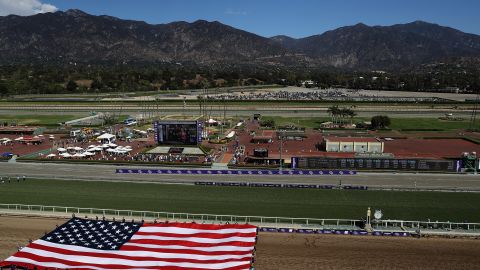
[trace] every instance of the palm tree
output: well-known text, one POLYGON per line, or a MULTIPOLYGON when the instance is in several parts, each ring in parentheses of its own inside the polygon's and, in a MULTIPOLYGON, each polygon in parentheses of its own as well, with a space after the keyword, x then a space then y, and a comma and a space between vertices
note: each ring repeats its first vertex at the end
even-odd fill
POLYGON ((339 110, 338 105, 333 105, 335 106, 332 106, 327 109, 327 113, 331 116, 333 124, 336 124, 337 122, 337 116, 338 116, 340 112, 340 108, 339 110))

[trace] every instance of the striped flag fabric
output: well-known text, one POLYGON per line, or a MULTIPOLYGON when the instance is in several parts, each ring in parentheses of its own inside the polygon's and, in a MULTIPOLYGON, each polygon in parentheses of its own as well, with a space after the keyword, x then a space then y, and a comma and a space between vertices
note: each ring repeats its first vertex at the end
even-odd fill
POLYGON ((221 225, 189 223, 141 223, 95 220, 73 218, 40 239, 32 242, 10 257, 0 263, 1 267, 10 267, 14 266, 29 269, 145 269, 193 270, 220 269, 237 270, 250 269, 257 235, 257 227, 247 224, 227 224, 221 225))

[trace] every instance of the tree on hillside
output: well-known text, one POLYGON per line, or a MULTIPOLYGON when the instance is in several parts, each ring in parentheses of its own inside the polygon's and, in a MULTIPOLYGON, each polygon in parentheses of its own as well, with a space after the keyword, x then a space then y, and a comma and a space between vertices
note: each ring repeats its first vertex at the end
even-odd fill
POLYGON ((8 96, 8 89, 6 85, 4 83, 0 82, 0 97, 7 96, 8 96))
POLYGON ((376 129, 387 128, 391 123, 391 121, 389 117, 384 115, 379 115, 377 116, 373 116, 371 119, 371 123, 372 129, 376 129))
POLYGON ((78 86, 76 82, 72 80, 69 80, 66 86, 66 90, 69 92, 73 92, 76 91, 78 86))

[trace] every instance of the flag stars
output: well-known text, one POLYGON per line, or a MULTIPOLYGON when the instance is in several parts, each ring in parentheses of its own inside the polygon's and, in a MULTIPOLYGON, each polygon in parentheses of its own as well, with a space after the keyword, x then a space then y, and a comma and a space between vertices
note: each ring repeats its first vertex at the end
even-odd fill
POLYGON ((41 239, 54 243, 81 246, 95 249, 112 250, 118 250, 133 234, 137 232, 140 225, 127 222, 103 221, 92 221, 80 219, 72 219, 71 221, 59 227, 54 231, 46 235, 41 239))

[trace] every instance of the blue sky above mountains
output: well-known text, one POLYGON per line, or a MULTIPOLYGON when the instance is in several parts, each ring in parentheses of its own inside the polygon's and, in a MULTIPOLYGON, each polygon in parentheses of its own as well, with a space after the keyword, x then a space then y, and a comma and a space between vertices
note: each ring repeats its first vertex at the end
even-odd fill
POLYGON ((360 22, 370 25, 387 25, 411 22, 417 20, 421 20, 455 28, 470 33, 480 34, 480 17, 477 13, 480 9, 480 1, 474 0, 370 0, 340 0, 336 1, 312 0, 241 0, 117 0, 0 0, 0 15, 17 14, 22 16, 46 12, 53 12, 57 10, 80 9, 88 13, 96 15, 108 15, 126 19, 139 20, 154 24, 176 21, 194 21, 200 19, 212 21, 216 20, 235 27, 267 37, 282 34, 298 38, 321 33, 343 26, 356 24, 360 22))

